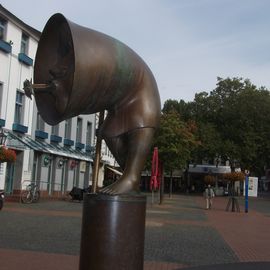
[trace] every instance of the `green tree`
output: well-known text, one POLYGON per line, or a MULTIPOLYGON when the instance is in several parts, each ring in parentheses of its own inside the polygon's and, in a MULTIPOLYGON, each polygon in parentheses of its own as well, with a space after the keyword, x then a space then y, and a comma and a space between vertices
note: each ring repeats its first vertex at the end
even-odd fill
POLYGON ((181 120, 185 122, 189 122, 188 121, 194 118, 192 117, 193 111, 194 102, 186 102, 183 100, 178 101, 169 99, 170 100, 165 101, 162 111, 164 112, 162 113, 168 113, 173 110, 175 111, 181 116, 181 120))
POLYGON ((269 116, 270 110, 270 99, 269 92, 264 88, 258 88, 249 81, 241 78, 228 78, 226 79, 218 78, 217 86, 209 95, 203 92, 196 95, 194 101, 196 110, 194 112, 199 127, 202 144, 202 151, 204 151, 204 156, 213 157, 214 152, 224 160, 229 160, 233 171, 235 166, 240 166, 244 169, 248 168, 258 174, 262 174, 264 165, 269 165, 269 144, 268 139, 270 132, 270 120, 269 116), (209 133, 214 138, 219 138, 216 140, 212 140, 213 145, 209 145, 209 133))
POLYGON ((227 78, 225 79, 218 77, 216 88, 209 93, 205 92, 196 93, 194 100, 190 102, 171 100, 167 100, 164 105, 163 111, 165 116, 169 117, 171 111, 175 111, 182 118, 174 121, 182 123, 181 125, 187 127, 190 122, 194 123, 197 128, 196 132, 192 133, 194 142, 201 142, 184 149, 189 149, 188 155, 183 155, 187 157, 199 164, 202 160, 207 160, 214 163, 217 157, 224 162, 229 160, 232 170, 239 165, 243 170, 248 169, 258 176, 264 174, 264 169, 270 167, 270 142, 269 138, 270 134, 270 93, 266 88, 262 87, 258 88, 247 79, 237 78, 227 78))
POLYGON ((192 150, 198 143, 195 136, 196 128, 195 123, 191 121, 187 123, 181 120, 180 116, 175 110, 171 110, 162 114, 161 119, 160 126, 156 134, 154 141, 154 145, 158 147, 160 159, 163 161, 165 171, 171 172, 175 169, 185 168, 187 164, 191 157, 192 150))
POLYGON ((194 147, 198 144, 195 134, 197 129, 196 125, 194 121, 190 121, 186 122, 182 121, 180 116, 178 112, 172 108, 172 109, 167 111, 163 113, 161 117, 160 126, 156 133, 154 141, 154 145, 158 147, 159 151, 159 158, 162 162, 164 171, 170 174, 170 196, 172 189, 172 176, 173 170, 178 169, 185 169, 191 157, 192 152, 194 147))

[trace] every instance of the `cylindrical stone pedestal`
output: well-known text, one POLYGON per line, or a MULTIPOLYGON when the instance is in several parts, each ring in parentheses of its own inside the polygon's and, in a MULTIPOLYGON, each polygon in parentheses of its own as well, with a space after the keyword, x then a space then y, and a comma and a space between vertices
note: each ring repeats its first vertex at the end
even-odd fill
POLYGON ((142 270, 144 261, 144 247, 145 225, 146 197, 139 195, 126 195, 112 196, 101 194, 85 194, 84 198, 81 241, 80 260, 79 270, 110 270, 114 269, 121 270, 142 270))

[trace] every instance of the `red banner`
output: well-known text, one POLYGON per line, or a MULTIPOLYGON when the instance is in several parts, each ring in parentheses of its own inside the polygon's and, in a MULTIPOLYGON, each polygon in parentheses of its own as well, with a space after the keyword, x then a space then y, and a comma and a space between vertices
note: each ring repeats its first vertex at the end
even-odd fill
POLYGON ((150 182, 150 190, 155 190, 159 189, 160 183, 159 167, 158 150, 158 149, 159 148, 155 147, 153 152, 152 161, 151 179, 150 182))

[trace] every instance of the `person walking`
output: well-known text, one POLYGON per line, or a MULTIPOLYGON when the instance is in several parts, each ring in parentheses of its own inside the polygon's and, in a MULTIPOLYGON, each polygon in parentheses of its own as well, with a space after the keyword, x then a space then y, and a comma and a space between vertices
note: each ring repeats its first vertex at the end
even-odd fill
POLYGON ((215 194, 211 186, 212 185, 208 185, 206 189, 205 190, 206 205, 206 209, 211 209, 213 203, 213 199, 215 195, 215 194))

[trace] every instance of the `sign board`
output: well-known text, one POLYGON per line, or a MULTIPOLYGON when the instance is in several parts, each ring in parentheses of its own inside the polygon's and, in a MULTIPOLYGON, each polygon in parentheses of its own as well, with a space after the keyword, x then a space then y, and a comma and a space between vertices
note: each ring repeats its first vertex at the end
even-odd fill
POLYGON ((44 167, 48 167, 50 165, 50 161, 51 159, 49 155, 45 154, 43 155, 43 159, 42 166, 44 167))
POLYGON ((80 172, 86 172, 86 162, 85 161, 81 161, 80 164, 80 172))
POLYGON ((0 163, 0 175, 4 175, 4 164, 2 163, 0 163))
MULTIPOLYGON (((248 177, 249 181, 248 182, 248 196, 251 197, 257 197, 258 189, 258 177, 248 177)), ((245 192, 245 184, 244 186, 244 194, 245 192)))
POLYGON ((25 181, 31 181, 31 171, 23 171, 23 173, 22 180, 25 181))
POLYGON ((208 174, 217 174, 230 173, 231 171, 231 170, 230 166, 218 166, 218 167, 214 165, 195 165, 189 164, 189 170, 188 168, 189 173, 193 173, 208 174))

